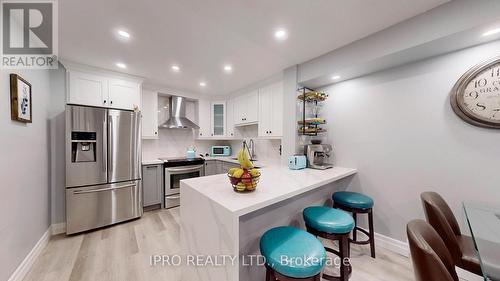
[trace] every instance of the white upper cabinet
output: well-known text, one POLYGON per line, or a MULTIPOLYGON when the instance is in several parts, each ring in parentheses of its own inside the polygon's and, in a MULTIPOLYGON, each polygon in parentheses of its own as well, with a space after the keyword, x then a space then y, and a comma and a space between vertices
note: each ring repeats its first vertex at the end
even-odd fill
POLYGON ((217 102, 212 102, 211 105, 211 136, 214 137, 219 137, 226 136, 226 102, 224 101, 219 101, 217 102))
POLYGON ((234 107, 233 118, 235 126, 242 125, 254 124, 258 122, 258 90, 252 92, 238 97, 234 99, 234 107))
POLYGON ((100 107, 108 107, 108 80, 104 77, 87 73, 75 71, 68 72, 68 80, 69 84, 68 103, 72 104, 93 106, 100 107))
POLYGON ((283 108, 284 92, 283 82, 274 84, 273 88, 272 103, 273 108, 272 109, 272 124, 270 136, 283 137, 283 124, 284 112, 283 108))
POLYGON ((226 136, 230 138, 237 137, 237 131, 235 130, 234 121, 234 106, 235 100, 233 99, 229 99, 227 100, 226 101, 226 129, 227 127, 226 133, 227 131, 226 136))
POLYGON ((259 90, 259 118, 258 131, 259 137, 282 137, 283 133, 283 86, 281 82, 264 87, 259 90))
POLYGON ((156 92, 143 90, 142 93, 142 139, 159 139, 158 130, 158 93, 156 92))
POLYGON ((269 132, 272 126, 271 124, 272 116, 272 92, 270 87, 266 87, 259 90, 259 104, 258 109, 259 113, 258 136, 261 137, 269 136, 269 132))
POLYGON ((109 107, 114 108, 133 110, 136 108, 140 109, 141 99, 141 85, 135 82, 117 79, 109 79, 109 107))
POLYGON ((200 99, 198 102, 198 125, 200 128, 198 131, 198 138, 206 138, 211 137, 211 115, 210 113, 211 109, 211 105, 209 101, 207 100, 200 99))
POLYGON ((65 64, 68 71, 68 84, 67 103, 71 104, 130 110, 141 109, 141 88, 142 80, 109 72, 96 69, 86 66, 78 66, 71 64, 65 64))

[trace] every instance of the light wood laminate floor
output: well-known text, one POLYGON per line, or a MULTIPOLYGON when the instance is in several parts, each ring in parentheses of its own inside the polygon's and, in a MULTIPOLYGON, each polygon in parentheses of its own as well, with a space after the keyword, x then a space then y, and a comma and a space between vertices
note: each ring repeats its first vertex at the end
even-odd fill
MULTIPOLYGON (((59 235, 52 238, 37 260, 24 280, 34 281, 55 280, 61 281, 98 280, 115 281, 132 280, 153 280, 176 281, 180 280, 180 268, 172 267, 150 267, 150 256, 154 254, 176 254, 180 252, 179 245, 180 236, 179 217, 179 208, 159 210, 148 212, 140 219, 80 235, 72 236, 59 235)), ((350 281, 399 281, 414 280, 410 262, 408 258, 395 254, 379 247, 376 260, 369 257, 369 247, 352 246, 352 255, 353 273, 350 281)))

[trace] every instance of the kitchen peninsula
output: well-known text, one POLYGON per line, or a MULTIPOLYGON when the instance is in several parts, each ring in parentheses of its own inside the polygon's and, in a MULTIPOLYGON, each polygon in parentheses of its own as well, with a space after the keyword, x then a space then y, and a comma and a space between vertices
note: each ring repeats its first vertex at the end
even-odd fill
POLYGON ((225 280, 229 281, 264 280, 265 274, 265 266, 246 266, 251 262, 250 257, 260 254, 259 247, 259 239, 264 232, 272 227, 284 225, 291 225, 303 228, 302 211, 306 206, 331 204, 331 194, 336 191, 346 189, 357 170, 349 168, 336 167, 326 170, 290 170, 284 166, 267 166, 261 169, 262 176, 255 192, 242 194, 234 192, 226 174, 190 179, 181 181, 181 241, 184 254, 208 256, 228 256, 249 257, 246 261, 241 260, 233 265, 230 261, 223 266, 207 267, 184 267, 182 280, 225 280))

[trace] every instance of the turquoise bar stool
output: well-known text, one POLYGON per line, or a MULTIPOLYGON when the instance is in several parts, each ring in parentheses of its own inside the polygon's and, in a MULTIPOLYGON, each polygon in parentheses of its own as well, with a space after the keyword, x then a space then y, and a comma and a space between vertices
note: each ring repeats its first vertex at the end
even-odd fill
POLYGON ((260 240, 260 250, 262 255, 266 261, 266 281, 273 281, 277 280, 282 281, 300 280, 307 281, 321 281, 321 272, 326 261, 326 253, 320 241, 316 237, 305 231, 294 227, 286 226, 271 229, 264 233, 260 240))
POLYGON ((374 203, 373 199, 361 193, 353 192, 341 191, 343 192, 335 192, 332 196, 333 203, 333 207, 347 211, 352 213, 355 224, 353 234, 353 238, 349 243, 363 245, 370 244, 371 255, 372 259, 376 257, 375 250, 374 234, 373 215, 373 207, 374 203), (369 231, 368 231, 357 226, 357 214, 367 214, 368 216, 369 231), (364 233, 369 238, 366 240, 358 241, 357 236, 357 231, 364 233))
POLYGON ((344 281, 348 280, 352 272, 352 268, 349 261, 350 254, 349 245, 349 236, 354 227, 354 220, 348 213, 341 210, 322 206, 313 206, 304 209, 303 214, 304 220, 306 225, 307 231, 316 236, 334 241, 338 241, 339 245, 339 251, 326 247, 325 250, 336 255, 340 258, 340 276, 334 276, 323 273, 323 279, 344 281))

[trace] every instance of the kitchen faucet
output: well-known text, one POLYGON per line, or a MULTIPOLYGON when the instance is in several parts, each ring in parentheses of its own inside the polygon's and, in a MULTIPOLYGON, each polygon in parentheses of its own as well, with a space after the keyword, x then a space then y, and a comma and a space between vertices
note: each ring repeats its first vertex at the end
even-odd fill
POLYGON ((252 139, 250 139, 248 143, 248 145, 245 139, 243 142, 243 146, 246 147, 249 153, 250 159, 252 161, 254 161, 256 156, 255 153, 255 147, 254 140, 252 139))

